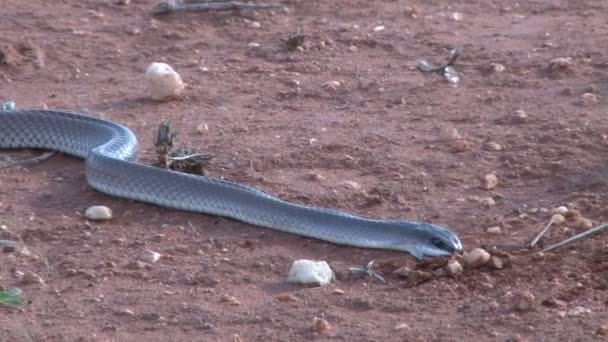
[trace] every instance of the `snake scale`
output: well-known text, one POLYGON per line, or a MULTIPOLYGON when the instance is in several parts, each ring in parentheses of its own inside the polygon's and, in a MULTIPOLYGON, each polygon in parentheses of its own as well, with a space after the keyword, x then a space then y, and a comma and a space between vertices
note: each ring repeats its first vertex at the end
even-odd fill
POLYGON ((224 180, 177 172, 137 163, 137 139, 133 132, 120 124, 75 113, 51 110, 20 109, 0 111, 0 149, 34 148, 54 150, 85 159, 87 182, 96 190, 114 196, 155 204, 163 207, 227 217, 258 226, 350 246, 405 251, 420 259, 426 257, 449 255, 462 250, 462 245, 456 234, 449 229, 427 223, 407 221, 370 219, 331 209, 312 207, 287 202, 251 187, 224 180))

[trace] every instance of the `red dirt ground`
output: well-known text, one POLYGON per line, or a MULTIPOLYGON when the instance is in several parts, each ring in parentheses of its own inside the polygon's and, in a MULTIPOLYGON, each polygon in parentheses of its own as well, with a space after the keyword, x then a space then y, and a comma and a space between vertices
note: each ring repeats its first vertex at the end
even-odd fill
MULTIPOLYGON (((19 108, 40 107, 86 112, 127 125, 140 137, 145 160, 150 162, 154 130, 162 119, 171 119, 182 145, 204 149, 215 156, 208 173, 248 184, 294 202, 335 208, 373 217, 424 220, 454 228, 469 250, 487 244, 528 240, 549 221, 553 207, 571 205, 596 224, 607 221, 608 105, 608 3, 602 0, 490 1, 369 1, 289 1, 285 9, 215 13, 186 13, 154 18, 149 15, 157 0, 134 0, 127 6, 96 0, 3 0, 0 15, 0 100, 14 100, 19 108), (142 76, 149 62, 165 61, 175 68, 189 85, 181 99, 160 103, 148 99, 142 76), (456 45, 464 49, 456 66, 463 80, 458 87, 451 87, 440 75, 420 73, 415 67, 422 58, 439 64, 456 45), (457 129, 470 147, 457 154, 443 138, 445 129, 457 129), (479 189, 479 177, 494 172, 501 183, 493 190, 479 189), (302 48, 289 52, 284 41, 298 33, 306 36, 302 48), (485 208, 477 200, 491 196, 497 205, 485 208), (205 122, 210 131, 201 137, 194 128, 205 122), (491 236, 485 230, 500 225, 503 235, 491 236), (560 56, 572 59, 562 66, 549 63, 560 56), (502 145, 501 151, 487 150, 488 141, 502 145), (342 82, 335 89, 321 86, 328 81, 342 82), (491 63, 502 64, 506 70, 497 72, 491 63), (523 110, 528 118, 519 118, 515 111, 523 110)), ((109 197, 86 186, 82 161, 66 156, 57 156, 32 168, 0 170, 0 224, 7 226, 0 239, 16 240, 31 253, 0 253, 0 287, 22 289, 29 304, 19 309, 0 307, 0 341, 290 341, 302 340, 363 341, 587 341, 605 338, 608 333, 608 246, 602 234, 543 255, 527 251, 490 251, 505 263, 504 269, 467 269, 458 277, 445 276, 444 259, 419 264, 405 253, 355 249, 284 234, 220 218, 175 211, 109 197), (309 288, 285 283, 291 261, 301 258, 327 260, 339 275, 336 283, 324 288, 309 288), (364 265, 374 258, 389 284, 348 275, 348 267, 364 265), (112 207, 115 218, 107 223, 86 222, 82 211, 94 203, 112 207), (156 264, 138 270, 128 267, 145 248, 164 255, 156 264), (518 293, 530 291, 536 298, 528 310, 514 310, 518 293), (22 284, 17 274, 35 271, 46 285, 22 284), (332 328, 317 334, 311 327, 313 317, 324 317, 332 328), (405 280, 392 273, 400 265, 420 270, 405 280), (235 296, 241 305, 230 305, 221 300, 224 295, 235 296)), ((544 247, 581 231, 569 222, 548 232, 544 247)), ((2 156, 23 157, 24 153, 2 152, 2 156)))

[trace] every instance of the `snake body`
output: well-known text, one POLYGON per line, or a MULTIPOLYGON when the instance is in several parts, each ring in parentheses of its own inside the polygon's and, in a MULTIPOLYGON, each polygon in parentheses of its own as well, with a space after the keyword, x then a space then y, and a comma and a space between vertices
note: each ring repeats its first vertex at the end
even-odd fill
POLYGON ((120 124, 75 113, 50 110, 0 110, 0 149, 35 148, 54 150, 85 159, 87 182, 96 190, 114 196, 146 202, 170 208, 228 217, 254 225, 350 246, 398 250, 408 252, 419 259, 428 256, 449 255, 462 249, 461 241, 451 230, 432 224, 419 222, 370 219, 331 209, 311 207, 287 202, 251 187, 224 180, 177 172, 137 163, 137 139, 133 132, 120 124))

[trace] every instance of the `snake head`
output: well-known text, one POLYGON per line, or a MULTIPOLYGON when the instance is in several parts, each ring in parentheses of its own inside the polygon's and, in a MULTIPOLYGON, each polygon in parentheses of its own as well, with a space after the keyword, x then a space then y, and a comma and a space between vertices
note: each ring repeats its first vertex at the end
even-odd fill
POLYGON ((404 242, 398 243, 398 249, 407 251, 419 260, 426 257, 447 256, 462 251, 463 247, 461 242, 455 233, 449 229, 437 225, 426 223, 415 223, 410 229, 404 242))

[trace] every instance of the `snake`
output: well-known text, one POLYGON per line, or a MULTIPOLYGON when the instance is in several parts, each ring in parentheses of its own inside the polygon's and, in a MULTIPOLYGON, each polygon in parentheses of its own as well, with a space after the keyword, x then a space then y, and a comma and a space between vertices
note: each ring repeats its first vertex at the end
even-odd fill
POLYGON ((15 149, 30 148, 56 151, 85 160, 85 177, 88 184, 97 191, 116 197, 144 202, 168 208, 230 218, 259 227, 267 228, 342 245, 362 248, 385 249, 406 252, 418 259, 427 257, 446 256, 462 251, 462 244, 455 232, 448 228, 426 222, 374 219, 332 209, 302 205, 286 201, 249 186, 223 179, 185 173, 143 164, 137 161, 138 143, 136 135, 128 128, 120 124, 80 113, 45 109, 2 109, 0 113, 0 149, 15 149))

